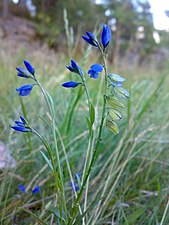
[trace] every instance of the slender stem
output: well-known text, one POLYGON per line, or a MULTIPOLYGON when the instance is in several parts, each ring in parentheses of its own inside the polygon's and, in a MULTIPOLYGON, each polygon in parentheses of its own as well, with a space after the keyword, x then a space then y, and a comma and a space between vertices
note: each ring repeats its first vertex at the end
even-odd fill
MULTIPOLYGON (((56 136, 56 130, 55 117, 54 112, 51 105, 50 104, 47 96, 45 91, 39 81, 35 78, 35 80, 37 84, 40 88, 43 94, 50 112, 52 119, 52 128, 54 140, 56 156, 57 160, 59 173, 60 181, 60 188, 62 195, 63 199, 63 203, 66 216, 66 221, 68 221, 67 209, 66 204, 64 189, 63 180, 63 176, 61 168, 60 160, 59 155, 58 146, 56 136)), ((62 208, 60 213, 61 215, 61 219, 63 214, 62 212, 62 208)), ((62 220, 61 223, 63 222, 62 220)), ((53 153, 52 154, 53 156, 53 153)), ((58 198, 59 200, 59 197, 58 198)))
POLYGON ((93 155, 89 165, 88 171, 87 169, 82 185, 76 200, 72 212, 73 210, 73 214, 71 219, 68 224, 69 225, 71 225, 73 222, 77 213, 77 211, 82 195, 83 192, 85 188, 85 186, 91 171, 96 158, 98 148, 101 141, 102 130, 103 128, 105 116, 106 108, 106 99, 105 97, 107 93, 107 73, 106 56, 101 47, 99 45, 99 49, 101 53, 103 60, 104 69, 105 75, 105 86, 104 93, 103 106, 102 110, 101 123, 100 123, 98 135, 95 147, 93 150, 93 155))

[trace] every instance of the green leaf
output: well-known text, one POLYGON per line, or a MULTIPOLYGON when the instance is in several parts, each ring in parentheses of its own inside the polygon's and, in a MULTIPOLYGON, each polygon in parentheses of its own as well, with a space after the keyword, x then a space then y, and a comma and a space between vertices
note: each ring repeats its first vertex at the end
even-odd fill
POLYGON ((126 79, 116 74, 109 74, 108 77, 112 80, 118 82, 122 82, 126 81, 126 79))
POLYGON ((54 115, 54 105, 53 100, 51 96, 47 91, 46 94, 46 95, 48 99, 48 101, 50 104, 53 115, 54 115))
POLYGON ((85 117, 87 122, 90 135, 91 137, 92 133, 92 125, 90 120, 86 115, 85 117))
POLYGON ((58 207, 51 207, 47 209, 48 211, 54 214, 54 216, 60 220, 63 220, 61 221, 66 222, 66 216, 64 212, 62 210, 62 217, 61 219, 60 211, 58 207))
POLYGON ((41 150, 40 152, 42 155, 44 159, 52 171, 53 173, 54 171, 54 170, 50 160, 48 158, 41 150))
POLYGON ((108 119, 106 122, 106 127, 110 129, 114 134, 118 134, 119 132, 118 126, 112 121, 108 119))
MULTIPOLYGON (((136 224, 136 220, 142 215, 144 215, 142 214, 146 211, 142 208, 140 208, 138 209, 127 217, 127 221, 129 225, 131 225, 136 224)), ((125 223, 123 223, 123 225, 127 224, 125 223)))
POLYGON ((116 110, 111 110, 110 108, 109 113, 109 117, 113 120, 117 120, 122 119, 122 116, 120 112, 116 110))
POLYGON ((17 208, 21 209, 26 212, 30 215, 34 217, 38 222, 39 222, 41 223, 39 224, 46 225, 48 224, 43 221, 36 215, 29 210, 23 207, 19 207, 17 208))
POLYGON ((124 105, 121 103, 120 102, 118 99, 112 96, 107 96, 107 101, 110 106, 114 109, 120 108, 124 108, 124 105))
POLYGON ((128 90, 124 89, 126 88, 119 87, 115 87, 114 89, 119 96, 120 97, 126 98, 130 98, 130 94, 129 94, 128 90))
POLYGON ((83 217, 85 217, 87 213, 91 211, 92 209, 93 211, 93 208, 97 205, 99 201, 103 199, 105 196, 100 197, 99 198, 97 197, 93 203, 91 203, 89 207, 88 207, 86 211, 84 211, 81 215, 77 216, 77 217, 74 223, 73 224, 73 225, 77 225, 81 224, 83 217))
POLYGON ((90 102, 89 108, 90 118, 91 124, 93 124, 95 120, 95 109, 93 103, 90 102))

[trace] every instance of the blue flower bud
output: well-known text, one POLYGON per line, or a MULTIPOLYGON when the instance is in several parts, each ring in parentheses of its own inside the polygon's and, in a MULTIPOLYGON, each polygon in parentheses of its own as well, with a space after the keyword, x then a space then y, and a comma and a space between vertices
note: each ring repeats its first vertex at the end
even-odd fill
POLYGON ((24 192, 22 193, 26 192, 26 187, 23 185, 22 184, 18 185, 18 187, 19 191, 24 192))
POLYGON ((86 32, 86 33, 88 37, 84 36, 81 37, 87 42, 93 46, 98 47, 98 42, 96 37, 93 33, 89 32, 86 32))
POLYGON ((40 186, 38 184, 33 190, 32 188, 32 193, 35 194, 39 192, 40 190, 40 186))
POLYGON ((105 24, 104 23, 103 28, 101 38, 102 43, 104 48, 106 48, 108 45, 111 39, 111 31, 109 27, 105 24))
POLYGON ((27 78, 31 78, 31 77, 29 73, 26 69, 22 68, 17 68, 15 69, 19 72, 18 73, 17 75, 21 77, 27 78))
POLYGON ((99 64, 93 64, 90 68, 88 72, 89 75, 90 73, 90 77, 96 79, 98 78, 99 74, 97 73, 102 72, 103 68, 103 66, 99 64))
POLYGON ((68 88, 74 88, 78 86, 79 84, 83 84, 79 82, 69 81, 70 82, 66 82, 62 84, 63 87, 68 88))
POLYGON ((28 123, 26 119, 22 116, 20 116, 20 118, 23 124, 27 124, 28 123))
POLYGON ((21 88, 16 88, 16 91, 19 92, 19 96, 25 96, 29 95, 33 87, 33 85, 32 84, 28 84, 26 85, 19 87, 21 88))
POLYGON ((79 189, 78 185, 74 182, 73 183, 71 180, 70 185, 74 190, 75 188, 76 193, 79 189))
POLYGON ((71 60, 71 65, 70 66, 66 66, 66 68, 70 70, 70 71, 78 74, 82 77, 83 75, 82 69, 80 68, 74 60, 71 60))
POLYGON ((35 72, 35 70, 32 66, 28 61, 24 60, 24 63, 28 71, 34 76, 35 72))

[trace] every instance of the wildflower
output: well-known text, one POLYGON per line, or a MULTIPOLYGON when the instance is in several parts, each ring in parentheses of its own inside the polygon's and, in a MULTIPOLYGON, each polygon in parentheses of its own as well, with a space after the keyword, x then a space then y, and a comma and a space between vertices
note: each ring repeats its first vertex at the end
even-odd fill
POLYGON ((108 45, 111 39, 111 31, 109 27, 105 24, 104 23, 103 28, 101 38, 102 43, 104 48, 106 48, 108 45))
POLYGON ((77 192, 79 189, 78 185, 74 182, 71 181, 70 184, 71 187, 77 192))
POLYGON ((62 84, 63 87, 68 88, 74 88, 78 86, 78 85, 83 83, 79 82, 69 81, 70 82, 66 82, 62 84))
POLYGON ((40 186, 38 185, 33 189, 32 190, 32 194, 35 194, 39 192, 40 190, 40 186))
POLYGON ((28 84, 26 85, 19 87, 21 88, 16 88, 16 91, 19 92, 19 96, 25 96, 29 95, 33 87, 33 85, 32 84, 28 84))
POLYGON ((28 78, 32 78, 27 70, 23 68, 17 68, 15 69, 19 72, 18 73, 17 75, 21 77, 28 78))
POLYGON ((26 192, 26 187, 23 185, 22 184, 18 185, 18 187, 19 191, 24 192, 22 193, 26 192))
POLYGON ((21 77, 28 78, 30 78, 35 79, 31 76, 33 75, 34 77, 35 71, 35 70, 29 62, 25 60, 24 62, 26 69, 24 68, 17 68, 15 69, 19 72, 18 73, 17 75, 21 77))
POLYGON ((15 122, 17 126, 11 126, 11 128, 17 131, 22 132, 31 132, 32 131, 30 127, 29 127, 27 122, 25 118, 21 116, 20 117, 21 121, 15 121, 15 122))
POLYGON ((98 73, 101 72, 102 72, 103 68, 103 66, 99 64, 93 64, 90 68, 88 72, 89 75, 90 73, 90 77, 96 79, 98 78, 98 73))
POLYGON ((24 60, 24 62, 25 66, 30 73, 34 76, 35 72, 35 70, 32 66, 28 61, 24 60))
POLYGON ((70 66, 66 66, 66 68, 72 72, 79 74, 81 76, 83 76, 83 74, 82 70, 77 64, 74 60, 71 60, 71 65, 70 66))
POLYGON ((93 46, 99 47, 98 46, 98 42, 96 37, 93 33, 89 32, 86 32, 86 33, 88 37, 84 36, 81 37, 87 42, 93 46))

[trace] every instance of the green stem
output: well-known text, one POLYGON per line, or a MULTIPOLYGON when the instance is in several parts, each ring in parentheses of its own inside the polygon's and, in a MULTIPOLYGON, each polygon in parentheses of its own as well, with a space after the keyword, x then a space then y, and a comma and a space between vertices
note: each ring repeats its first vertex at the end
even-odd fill
MULTIPOLYGON (((64 208, 66 216, 66 221, 68 221, 67 209, 66 204, 64 189, 63 180, 63 176, 61 168, 60 160, 59 155, 58 146, 56 136, 56 126, 54 112, 52 107, 49 102, 48 98, 45 91, 39 81, 35 78, 35 80, 37 84, 40 88, 42 92, 47 103, 48 108, 52 118, 52 128, 54 140, 56 156, 57 160, 59 173, 60 180, 59 184, 60 182, 60 188, 62 195, 64 208)), ((63 214, 62 212, 62 208, 60 205, 61 209, 60 213, 61 215, 61 219, 63 214)), ((61 224, 63 221, 64 220, 61 220, 61 224)), ((58 198, 59 200, 59 195, 58 198)), ((56 182, 58 182, 57 180, 56 182)), ((52 154, 53 156, 53 153, 52 154)))
MULTIPOLYGON (((85 186, 86 184, 91 171, 96 158, 98 148, 101 141, 102 131, 104 123, 106 108, 106 98, 104 97, 102 112, 101 121, 99 128, 99 131, 95 147, 93 150, 93 155, 91 160, 89 166, 88 170, 87 170, 85 175, 84 178, 81 188, 74 205, 72 210, 73 212, 73 214, 70 221, 69 221, 68 225, 72 225, 76 216, 79 204, 82 197, 82 194, 85 188, 85 186)), ((101 47, 99 45, 99 49, 101 53, 103 60, 105 76, 105 85, 104 96, 106 96, 107 92, 107 73, 106 56, 101 47)))

